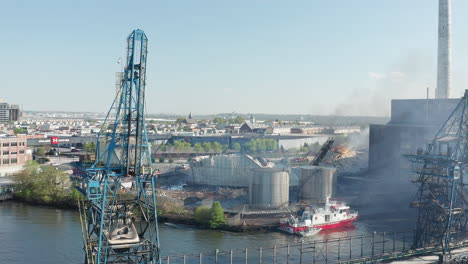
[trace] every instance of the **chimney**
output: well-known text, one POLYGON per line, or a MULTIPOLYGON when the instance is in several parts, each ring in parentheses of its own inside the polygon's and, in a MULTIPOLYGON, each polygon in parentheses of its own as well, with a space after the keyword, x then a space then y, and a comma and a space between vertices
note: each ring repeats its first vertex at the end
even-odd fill
POLYGON ((439 0, 438 34, 438 55, 437 78, 437 82, 436 93, 435 98, 439 99, 450 98, 451 94, 451 0, 439 0))

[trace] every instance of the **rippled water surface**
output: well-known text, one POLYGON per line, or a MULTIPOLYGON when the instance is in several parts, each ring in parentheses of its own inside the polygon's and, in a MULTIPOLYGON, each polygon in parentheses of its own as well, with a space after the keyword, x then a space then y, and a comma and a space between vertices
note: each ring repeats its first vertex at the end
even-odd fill
MULTIPOLYGON (((80 263, 84 263, 80 226, 78 213, 75 211, 33 206, 12 202, 2 202, 0 206, 0 263, 80 263)), ((160 224, 160 235, 162 255, 178 255, 191 253, 212 251, 219 249, 252 248, 290 243, 299 241, 298 237, 276 232, 235 233, 231 232, 205 230, 179 225, 160 224)), ((354 226, 330 232, 321 232, 312 239, 324 239, 344 236, 364 234, 376 229, 387 229, 392 227, 392 219, 387 220, 389 225, 385 225, 385 221, 368 221, 364 219, 357 222, 354 226)))

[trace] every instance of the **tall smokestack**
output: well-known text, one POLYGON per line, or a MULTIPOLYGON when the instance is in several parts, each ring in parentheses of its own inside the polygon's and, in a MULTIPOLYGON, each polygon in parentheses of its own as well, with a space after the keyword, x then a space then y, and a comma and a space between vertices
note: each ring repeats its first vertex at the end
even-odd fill
POLYGON ((451 0, 439 0, 438 40, 438 58, 437 81, 436 93, 435 97, 439 99, 445 98, 449 98, 451 95, 451 0))

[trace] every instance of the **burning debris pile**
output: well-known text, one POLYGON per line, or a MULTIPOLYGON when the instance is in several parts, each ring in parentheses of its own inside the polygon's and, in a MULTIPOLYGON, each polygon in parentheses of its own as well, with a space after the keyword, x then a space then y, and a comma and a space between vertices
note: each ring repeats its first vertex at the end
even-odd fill
POLYGON ((335 155, 336 159, 341 159, 348 158, 356 156, 356 152, 350 149, 343 145, 341 145, 334 148, 333 147, 332 151, 335 155))

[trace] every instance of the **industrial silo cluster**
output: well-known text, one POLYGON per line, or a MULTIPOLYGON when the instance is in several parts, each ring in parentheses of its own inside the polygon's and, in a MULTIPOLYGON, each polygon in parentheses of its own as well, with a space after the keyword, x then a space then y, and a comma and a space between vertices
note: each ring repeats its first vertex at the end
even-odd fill
POLYGON ((203 156, 195 158, 191 163, 191 173, 193 184, 229 187, 239 187, 248 188, 249 192, 249 207, 252 209, 273 209, 284 208, 289 205, 290 197, 290 187, 296 187, 299 193, 295 192, 291 194, 295 197, 299 194, 299 199, 314 202, 324 202, 327 196, 333 196, 336 182, 336 168, 324 166, 305 166, 293 168, 287 167, 283 168, 275 167, 275 164, 266 160, 261 158, 257 158, 244 154, 233 154, 229 155, 203 156))
POLYGON ((268 162, 261 158, 255 158, 249 155, 243 154, 232 154, 228 155, 204 156, 197 157, 192 160, 190 165, 193 184, 231 187, 248 187, 253 174, 252 169, 263 168, 270 168, 274 167, 274 163, 268 162))

